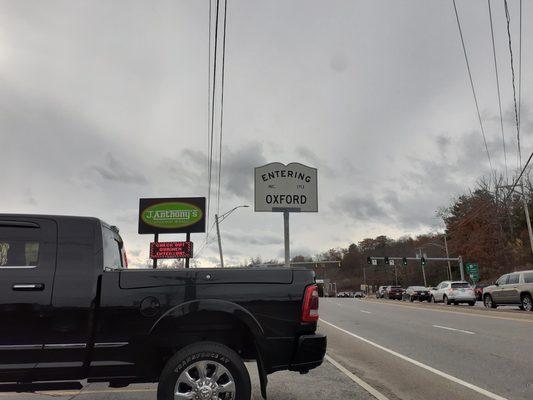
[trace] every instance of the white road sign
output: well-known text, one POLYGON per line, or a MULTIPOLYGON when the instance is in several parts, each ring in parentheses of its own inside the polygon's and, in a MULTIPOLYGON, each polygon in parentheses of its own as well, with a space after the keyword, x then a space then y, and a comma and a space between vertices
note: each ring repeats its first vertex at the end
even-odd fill
POLYGON ((395 264, 394 259, 389 259, 389 264, 390 266, 394 266, 395 264))
POLYGON ((255 168, 255 211, 273 212, 280 211, 305 212, 318 212, 317 173, 317 169, 293 162, 287 165, 277 162, 255 168))
POLYGON ((372 259, 371 261, 374 266, 378 264, 378 260, 376 259, 372 259))

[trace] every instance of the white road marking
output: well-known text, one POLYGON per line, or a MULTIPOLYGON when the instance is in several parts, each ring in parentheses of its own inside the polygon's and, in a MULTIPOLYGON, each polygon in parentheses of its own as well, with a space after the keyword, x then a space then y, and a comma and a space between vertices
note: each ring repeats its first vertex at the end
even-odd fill
POLYGON ((371 314, 371 312, 365 310, 361 310, 359 311, 367 314, 371 314))
POLYGON ((344 306, 341 304, 336 302, 335 304, 339 306, 344 306))
POLYGON ((373 396, 378 400, 389 400, 389 399, 367 383, 357 376, 355 375, 326 353, 325 357, 327 361, 328 361, 348 377, 357 384, 373 396))
MULTIPOLYGON (((478 317, 494 319, 516 321, 516 322, 533 323, 533 319, 529 319, 526 315, 522 314, 521 315, 527 318, 517 318, 501 316, 491 315, 487 315, 487 313, 495 314, 496 313, 509 315, 509 312, 503 312, 483 310, 484 314, 473 312, 467 312, 455 311, 443 309, 438 309, 441 308, 448 308, 445 305, 437 304, 440 307, 438 308, 434 308, 428 304, 427 306, 423 305, 418 306, 414 305, 400 303, 396 303, 378 300, 367 299, 366 301, 374 304, 407 308, 426 311, 430 311, 460 315, 465 315, 471 317, 478 317)), ((473 311, 478 311, 478 309, 474 309, 473 311)))
POLYGON ((452 331, 460 332, 463 333, 473 335, 476 333, 470 331, 458 329, 448 327, 437 325, 432 325, 433 327, 447 330, 452 331))
POLYGON ((458 384, 464 386, 493 400, 509 400, 505 398, 475 385, 455 377, 444 372, 399 353, 376 343, 353 333, 348 331, 322 319, 320 321, 337 329, 344 333, 397 357, 435 374, 458 384))

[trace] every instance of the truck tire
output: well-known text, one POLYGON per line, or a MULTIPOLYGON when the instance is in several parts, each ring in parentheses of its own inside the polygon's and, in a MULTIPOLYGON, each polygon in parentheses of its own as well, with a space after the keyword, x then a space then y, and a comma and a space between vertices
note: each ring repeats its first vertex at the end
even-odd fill
POLYGON ((174 400, 192 398, 199 398, 205 400, 215 399, 240 400, 251 400, 251 386, 249 374, 243 362, 238 354, 226 346, 213 342, 200 342, 187 346, 180 350, 168 361, 161 374, 158 387, 157 400, 174 400))

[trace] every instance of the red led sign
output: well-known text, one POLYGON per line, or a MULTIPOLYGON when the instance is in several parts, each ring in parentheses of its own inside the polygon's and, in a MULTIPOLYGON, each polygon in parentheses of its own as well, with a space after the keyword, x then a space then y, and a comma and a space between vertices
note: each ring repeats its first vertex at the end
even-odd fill
POLYGON ((150 242, 150 259, 168 259, 189 258, 193 258, 193 243, 189 241, 182 242, 150 242))

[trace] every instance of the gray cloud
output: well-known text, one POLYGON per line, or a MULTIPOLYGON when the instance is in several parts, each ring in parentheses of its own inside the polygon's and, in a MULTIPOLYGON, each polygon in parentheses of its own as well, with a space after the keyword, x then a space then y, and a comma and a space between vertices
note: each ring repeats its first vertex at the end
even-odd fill
POLYGON ((257 235, 252 233, 247 234, 243 232, 238 234, 227 232, 224 233, 224 238, 234 242, 234 243, 255 245, 256 246, 261 246, 280 245, 283 243, 283 239, 281 236, 267 235, 263 234, 257 235))
MULTIPOLYGON (((223 147, 223 155, 221 189, 223 196, 230 196, 249 201, 253 198, 253 168, 267 163, 264 153, 263 144, 252 141, 233 147, 223 147)), ((207 168, 207 158, 204 152, 183 149, 178 159, 167 159, 163 161, 162 168, 169 171, 171 179, 177 181, 185 187, 192 188, 197 192, 205 192, 207 188, 208 177, 207 168)), ((216 195, 218 179, 218 160, 214 156, 212 178, 212 194, 216 195)))
POLYGON ((103 165, 93 167, 96 172, 103 178, 110 181, 127 184, 146 184, 147 180, 145 176, 120 162, 111 153, 107 153, 103 165))
POLYGON ((379 222, 383 222, 391 218, 380 202, 373 195, 350 194, 346 194, 337 199, 332 207, 339 212, 351 217, 352 218, 357 221, 365 222, 370 221, 379 222))

